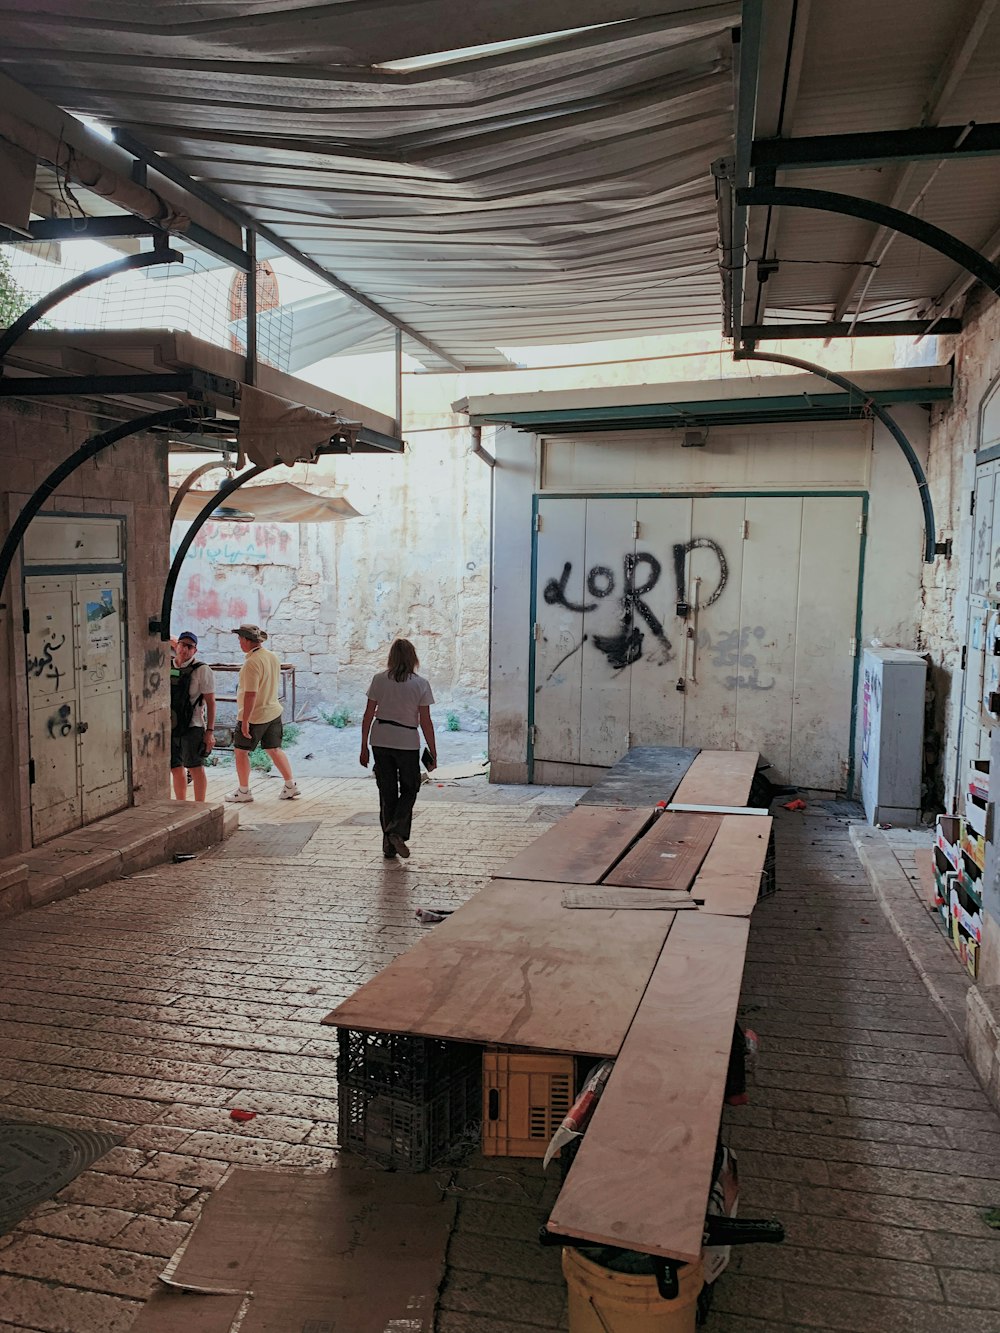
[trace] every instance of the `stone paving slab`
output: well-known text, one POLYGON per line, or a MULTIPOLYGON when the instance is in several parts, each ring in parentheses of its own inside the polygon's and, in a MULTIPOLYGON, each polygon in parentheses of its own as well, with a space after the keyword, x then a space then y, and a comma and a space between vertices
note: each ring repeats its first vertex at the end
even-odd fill
MULTIPOLYGON (((320 823, 302 850, 260 863, 202 851, 195 862, 160 866, 51 904, 7 922, 0 944, 0 1106, 41 1122, 112 1130, 125 1141, 0 1241, 0 1333, 125 1333, 165 1261, 231 1162, 324 1169, 336 1161, 336 1037, 318 1019, 422 934, 414 909, 430 902, 456 906, 480 888, 491 871, 534 839, 557 807, 572 808, 578 790, 508 787, 494 804, 487 789, 464 802, 422 793, 409 863, 385 864, 376 824, 346 822, 375 804, 370 778, 305 780, 301 801, 277 802, 278 784, 257 780, 258 799, 239 813, 259 824, 320 823), (243 1126, 228 1118, 234 1105, 258 1114, 243 1126)), ((726 1134, 739 1153, 743 1215, 779 1216, 789 1234, 785 1248, 743 1249, 719 1283, 707 1333, 796 1333, 800 1330, 995 1333, 1000 1324, 1000 1238, 982 1220, 985 1205, 1000 1202, 1000 1124, 957 1047, 954 1029, 936 1007, 867 883, 843 820, 811 812, 777 818, 779 890, 755 911, 742 1001, 745 1022, 761 1034, 761 1052, 748 1106, 725 1111, 726 1134)), ((535 1162, 474 1156, 452 1176, 458 1207, 436 1333, 515 1333, 567 1327, 558 1253, 534 1243, 557 1189, 535 1162)), ((210 794, 225 795, 226 775, 212 775, 210 794)))

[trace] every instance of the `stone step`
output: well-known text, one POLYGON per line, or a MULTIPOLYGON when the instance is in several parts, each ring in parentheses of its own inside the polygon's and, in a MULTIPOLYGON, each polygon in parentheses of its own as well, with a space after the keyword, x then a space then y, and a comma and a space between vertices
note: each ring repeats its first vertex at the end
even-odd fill
POLYGON ((239 828, 239 811, 219 803, 161 800, 118 812, 19 855, 0 860, 0 919, 67 897, 119 877, 132 874, 170 860, 174 855, 195 853, 224 840, 239 828))

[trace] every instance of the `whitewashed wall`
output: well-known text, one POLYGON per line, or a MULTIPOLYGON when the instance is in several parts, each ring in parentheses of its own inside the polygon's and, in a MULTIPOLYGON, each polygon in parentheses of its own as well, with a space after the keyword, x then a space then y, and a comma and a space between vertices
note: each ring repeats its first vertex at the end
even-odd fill
MULTIPOLYGON (((613 432, 547 441, 507 428, 497 431, 490 747, 493 781, 526 781, 533 494, 549 492, 591 494, 640 490, 647 493, 691 492, 868 490, 870 501, 863 586, 862 641, 875 638, 894 646, 917 648, 922 536, 922 516, 916 486, 897 445, 878 423, 860 422, 712 429, 707 449, 679 449, 679 432, 613 432)), ((895 413, 919 456, 927 458, 928 416, 921 408, 901 407, 895 413)))

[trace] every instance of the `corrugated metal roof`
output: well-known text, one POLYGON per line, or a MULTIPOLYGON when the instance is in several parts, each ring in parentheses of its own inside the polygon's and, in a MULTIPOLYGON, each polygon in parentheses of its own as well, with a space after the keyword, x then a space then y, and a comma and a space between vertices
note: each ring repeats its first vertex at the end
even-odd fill
MULTIPOLYGON (((68 109, 120 126, 274 230, 466 365, 498 363, 497 345, 557 342, 719 326, 720 301, 711 161, 732 149, 731 31, 739 6, 698 0, 508 1, 502 5, 457 4, 444 0, 337 3, 135 3, 125 0, 87 0, 69 7, 55 0, 8 5, 0 64, 32 90, 68 109), (425 67, 386 69, 388 63, 486 45, 486 49, 425 67), (534 45, 495 50, 493 43, 542 38, 534 45)), ((406 343, 428 365, 439 364, 425 349, 406 343)))

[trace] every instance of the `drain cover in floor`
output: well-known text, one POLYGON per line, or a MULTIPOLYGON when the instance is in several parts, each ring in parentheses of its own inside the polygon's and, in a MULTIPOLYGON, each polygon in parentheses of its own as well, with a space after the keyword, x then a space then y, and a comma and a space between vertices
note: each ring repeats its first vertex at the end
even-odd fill
POLYGON ((0 1234, 5 1234, 36 1205, 49 1199, 105 1153, 122 1142, 122 1138, 108 1134, 17 1122, 0 1121, 0 1234))
POLYGON ((265 858, 282 858, 294 856, 301 852, 320 826, 320 821, 300 821, 280 824, 256 824, 248 828, 241 828, 217 851, 216 856, 225 859, 265 858))

